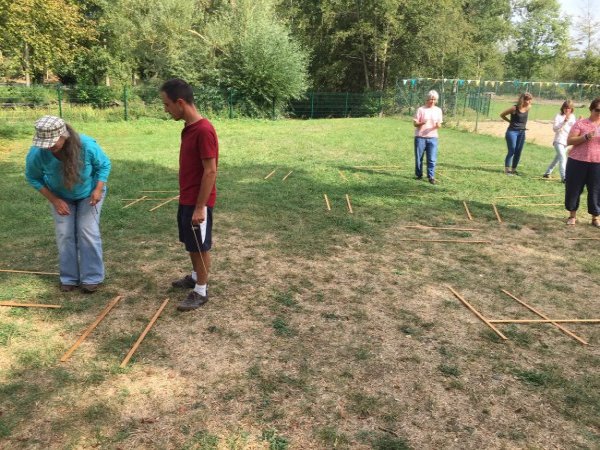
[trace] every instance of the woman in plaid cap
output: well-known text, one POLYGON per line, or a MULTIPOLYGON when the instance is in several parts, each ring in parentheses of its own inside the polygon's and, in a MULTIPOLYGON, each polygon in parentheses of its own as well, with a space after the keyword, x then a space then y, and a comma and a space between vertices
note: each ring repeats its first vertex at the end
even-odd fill
POLYGON ((96 292, 99 284, 104 280, 104 269, 99 222, 100 213, 106 191, 106 184, 111 168, 111 162, 94 139, 84 135, 80 135, 60 117, 45 116, 35 122, 35 134, 32 145, 26 158, 26 180, 52 204, 51 208, 55 223, 56 238, 59 254, 60 276, 60 289, 64 292, 74 291, 79 285, 84 293, 96 292))

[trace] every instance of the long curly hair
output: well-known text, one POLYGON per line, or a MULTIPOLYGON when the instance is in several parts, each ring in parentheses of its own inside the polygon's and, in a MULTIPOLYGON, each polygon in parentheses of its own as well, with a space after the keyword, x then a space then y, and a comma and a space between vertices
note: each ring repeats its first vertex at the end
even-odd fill
POLYGON ((66 140, 61 150, 62 158, 62 168, 63 182, 66 188, 70 190, 77 184, 80 182, 80 171, 82 167, 81 152, 81 141, 78 133, 68 124, 65 125, 70 135, 66 140))

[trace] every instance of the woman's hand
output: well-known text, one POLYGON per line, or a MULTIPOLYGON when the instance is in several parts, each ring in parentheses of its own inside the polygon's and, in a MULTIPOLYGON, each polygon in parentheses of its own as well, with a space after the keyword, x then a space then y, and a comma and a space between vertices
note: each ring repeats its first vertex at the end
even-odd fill
POLYGON ((70 209, 67 203, 63 200, 59 198, 54 199, 52 203, 56 211, 59 215, 64 216, 70 215, 70 209))
POLYGON ((102 189, 95 189, 92 193, 90 197, 90 201, 89 204, 93 206, 94 206, 102 199, 103 191, 102 189))

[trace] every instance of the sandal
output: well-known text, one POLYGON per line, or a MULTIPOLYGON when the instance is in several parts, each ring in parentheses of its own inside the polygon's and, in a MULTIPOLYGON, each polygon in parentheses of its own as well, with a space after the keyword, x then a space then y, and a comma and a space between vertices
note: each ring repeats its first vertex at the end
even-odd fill
POLYGON ((600 228, 600 217, 596 217, 592 219, 591 224, 591 225, 595 227, 600 228))
MULTIPOLYGON (((576 217, 569 217, 566 222, 567 225, 574 225, 578 222, 577 221, 576 217)), ((600 227, 600 224, 599 225, 600 227)))

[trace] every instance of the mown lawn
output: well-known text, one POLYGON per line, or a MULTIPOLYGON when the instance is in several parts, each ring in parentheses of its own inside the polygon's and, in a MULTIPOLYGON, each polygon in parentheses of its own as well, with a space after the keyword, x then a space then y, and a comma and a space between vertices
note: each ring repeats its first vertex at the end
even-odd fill
MULTIPOLYGON (((96 138, 114 161, 109 193, 101 216, 108 278, 101 291, 93 295, 59 293, 55 277, 0 273, 0 300, 62 304, 59 310, 0 308, 0 436, 3 448, 156 448, 160 449, 325 448, 599 448, 600 439, 600 325, 564 324, 591 344, 585 347, 548 324, 498 326, 510 340, 502 341, 451 294, 450 285, 489 318, 537 318, 499 290, 505 289, 554 318, 599 318, 597 241, 568 240, 572 237, 600 237, 588 222, 583 198, 580 225, 566 229, 562 204, 563 184, 538 178, 554 154, 552 148, 529 145, 524 150, 519 178, 502 175, 505 140, 448 129, 441 131, 438 186, 413 179, 412 124, 395 118, 304 121, 215 120, 221 143, 210 302, 197 312, 181 314, 174 307, 184 293, 170 289, 170 282, 189 269, 187 257, 177 241, 174 202, 152 212, 147 211, 161 200, 145 201, 124 210, 125 199, 141 197, 141 190, 177 190, 179 123, 157 120, 106 123, 74 122, 75 128, 96 138), (57 361, 117 293, 125 297, 65 364, 57 361), (172 300, 126 369, 119 369, 120 362, 165 297, 172 300), (407 242, 406 238, 484 240, 489 244, 407 242), (474 228, 467 231, 404 228, 417 225, 474 228), (466 201, 474 220, 468 221, 462 201, 466 201), (495 203, 503 221, 498 223, 491 204, 495 203), (331 201, 332 211, 325 209, 324 193, 331 201), (519 195, 538 195, 530 198, 495 198, 519 195), (354 211, 347 212, 346 193, 354 211)), ((25 183, 22 173, 32 125, 0 126, 0 268, 57 271, 52 221, 45 200, 25 183)))

